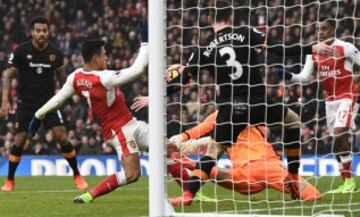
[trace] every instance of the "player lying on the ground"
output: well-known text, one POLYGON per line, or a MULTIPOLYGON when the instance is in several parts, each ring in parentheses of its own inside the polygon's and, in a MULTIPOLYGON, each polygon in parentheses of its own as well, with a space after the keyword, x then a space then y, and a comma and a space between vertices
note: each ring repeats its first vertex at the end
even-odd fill
MULTIPOLYGON (((266 132, 264 126, 247 126, 239 135, 235 144, 226 149, 227 154, 233 165, 232 169, 213 167, 209 176, 192 166, 195 166, 187 161, 183 167, 193 169, 192 174, 197 174, 204 180, 210 179, 215 180, 217 184, 225 188, 244 194, 258 193, 267 187, 288 193, 291 193, 284 183, 284 178, 289 174, 279 157, 275 152, 271 144, 266 141, 266 132)), ((188 154, 205 154, 215 159, 222 147, 217 145, 214 140, 210 137, 197 138, 209 133, 214 129, 217 113, 217 111, 207 117, 204 122, 193 128, 170 138, 170 142, 177 144, 181 153, 188 154)), ((299 197, 303 200, 316 200, 321 197, 320 193, 316 188, 301 177, 299 177, 299 197)), ((172 204, 176 206, 185 205, 191 205, 193 198, 193 194, 185 188, 183 196, 179 198, 171 199, 172 204)), ((190 178, 188 174, 180 174, 181 179, 186 183, 190 178)), ((181 164, 181 159, 174 159, 181 164)), ((179 165, 178 168, 183 168, 179 165)))
POLYGON ((135 79, 143 73, 148 63, 147 28, 147 24, 143 24, 140 30, 143 42, 138 55, 135 61, 131 67, 117 71, 107 70, 107 59, 104 41, 97 40, 90 40, 83 43, 81 52, 84 60, 84 64, 83 68, 79 68, 69 75, 66 82, 61 90, 36 112, 29 126, 29 132, 32 136, 36 131, 47 114, 57 108, 75 93, 83 95, 87 100, 90 107, 99 118, 101 123, 105 140, 110 144, 114 146, 121 161, 123 168, 121 171, 111 175, 94 187, 90 192, 80 195, 74 199, 74 203, 90 203, 96 198, 115 190, 117 188, 137 181, 140 176, 140 165, 139 148, 143 150, 148 148, 148 127, 146 123, 136 120, 131 113, 126 105, 124 96, 119 87, 135 79))
POLYGON ((317 28, 320 41, 324 42, 334 47, 338 53, 337 57, 332 58, 316 54, 307 55, 305 65, 300 74, 294 74, 284 70, 278 69, 279 76, 293 82, 308 82, 311 78, 314 71, 318 72, 317 78, 321 83, 326 92, 326 116, 328 129, 330 135, 334 136, 334 140, 333 149, 338 159, 341 176, 345 182, 336 189, 329 192, 331 193, 348 193, 356 191, 356 184, 351 172, 352 154, 351 146, 348 139, 350 135, 348 130, 355 127, 355 120, 359 107, 357 100, 359 91, 355 79, 356 70, 353 70, 353 64, 360 65, 360 54, 358 50, 353 44, 334 38, 335 33, 336 21, 323 18, 317 28))

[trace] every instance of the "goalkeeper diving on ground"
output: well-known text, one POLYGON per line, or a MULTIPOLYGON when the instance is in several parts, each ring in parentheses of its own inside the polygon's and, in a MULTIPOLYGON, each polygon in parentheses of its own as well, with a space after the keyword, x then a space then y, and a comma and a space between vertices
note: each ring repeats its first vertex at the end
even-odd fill
MULTIPOLYGON (((272 145, 267 142, 266 137, 266 131, 264 126, 247 126, 245 130, 240 133, 237 139, 236 144, 225 149, 221 145, 217 144, 213 138, 209 136, 204 136, 209 134, 214 130, 218 111, 211 114, 200 124, 180 134, 171 137, 168 141, 178 148, 171 153, 167 153, 172 163, 168 164, 168 172, 173 175, 175 179, 184 190, 187 195, 187 183, 189 183, 191 174, 189 172, 202 174, 200 170, 195 169, 196 162, 189 159, 186 155, 207 155, 214 159, 226 152, 231 162, 233 167, 229 169, 217 167, 213 167, 208 180, 216 180, 217 184, 227 189, 243 194, 252 194, 260 192, 266 188, 270 188, 287 193, 291 193, 284 183, 284 178, 289 174, 283 162, 273 149, 272 145)), ((300 200, 316 200, 321 198, 321 194, 316 188, 301 177, 299 178, 300 200)), ((132 110, 138 111, 147 105, 148 97, 137 97, 131 107, 132 110)), ((192 195, 188 201, 184 201, 184 205, 190 205, 193 200, 192 195)))

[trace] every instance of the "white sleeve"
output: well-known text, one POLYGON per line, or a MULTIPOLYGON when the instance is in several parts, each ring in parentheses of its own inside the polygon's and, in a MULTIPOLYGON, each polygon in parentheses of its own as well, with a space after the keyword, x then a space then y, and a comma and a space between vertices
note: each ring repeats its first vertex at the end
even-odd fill
POLYGON ((70 74, 72 75, 69 75, 64 85, 63 86, 56 95, 55 95, 46 103, 39 109, 37 111, 35 114, 35 117, 41 120, 45 118, 48 113, 56 109, 64 103, 71 95, 75 93, 74 86, 73 88, 74 73, 70 74))
POLYGON ((310 75, 313 73, 314 67, 314 63, 312 57, 312 55, 307 55, 306 58, 305 64, 302 70, 299 74, 291 74, 293 75, 291 81, 299 83, 306 82, 310 79, 310 75))
POLYGON ((110 89, 115 86, 126 84, 140 76, 145 70, 145 69, 148 64, 148 47, 147 43, 142 43, 139 53, 136 59, 132 65, 128 68, 123 69, 119 71, 109 71, 109 73, 101 78, 101 80, 103 84, 106 88, 110 89))
POLYGON ((344 46, 345 59, 346 58, 348 59, 357 65, 360 66, 360 53, 358 49, 352 44, 350 43, 346 43, 346 46, 344 46))

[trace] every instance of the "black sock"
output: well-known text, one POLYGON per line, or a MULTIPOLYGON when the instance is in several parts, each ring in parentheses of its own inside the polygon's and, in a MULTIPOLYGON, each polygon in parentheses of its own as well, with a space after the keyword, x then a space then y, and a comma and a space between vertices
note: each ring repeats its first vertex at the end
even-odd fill
POLYGON ((300 166, 300 152, 299 152, 301 140, 300 142, 300 138, 301 139, 300 135, 300 131, 299 127, 294 129, 285 129, 284 144, 285 151, 286 153, 290 152, 295 153, 293 152, 298 152, 298 154, 287 155, 288 168, 288 172, 297 174, 300 166))
POLYGON ((10 180, 14 180, 15 173, 17 168, 19 164, 22 153, 22 147, 19 147, 14 144, 13 145, 12 147, 11 147, 9 159, 8 175, 7 179, 10 180))
MULTIPOLYGON (((210 175, 212 169, 215 165, 215 160, 212 158, 208 156, 204 156, 204 157, 200 159, 200 160, 197 164, 194 170, 200 170, 205 173, 206 173, 207 176, 211 176, 210 175)), ((188 191, 189 191, 194 195, 197 193, 200 188, 202 184, 202 181, 200 177, 196 176, 192 176, 187 186, 188 191)))
POLYGON ((68 157, 66 156, 69 154, 71 155, 72 152, 75 152, 74 147, 73 148, 72 144, 68 143, 67 145, 63 146, 61 146, 61 149, 64 155, 64 157, 67 161, 69 165, 73 171, 74 175, 78 175, 80 174, 78 168, 76 154, 72 156, 68 157))

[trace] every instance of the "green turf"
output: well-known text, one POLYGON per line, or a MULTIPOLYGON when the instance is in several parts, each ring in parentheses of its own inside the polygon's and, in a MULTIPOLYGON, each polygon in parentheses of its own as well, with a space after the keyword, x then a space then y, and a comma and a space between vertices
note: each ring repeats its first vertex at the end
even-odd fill
MULTIPOLYGON (((90 217, 95 216, 104 216, 108 217, 115 216, 147 216, 148 212, 148 193, 147 178, 141 178, 138 182, 120 189, 112 193, 98 199, 91 204, 81 205, 72 204, 72 199, 80 193, 75 190, 71 177, 17 177, 16 191, 9 193, 0 192, 0 217, 16 217, 21 216, 32 217, 56 217, 63 216, 67 217, 78 216, 90 217)), ((291 200, 290 196, 271 190, 267 190, 251 196, 240 195, 208 183, 204 188, 204 192, 209 196, 213 197, 217 194, 218 203, 202 203, 196 202, 190 207, 175 209, 179 212, 227 212, 236 210, 237 213, 242 214, 249 213, 251 209, 254 214, 280 214, 285 216, 306 214, 310 215, 333 212, 337 214, 343 214, 346 216, 360 216, 360 192, 346 195, 324 195, 322 200, 317 202, 303 202, 291 200)), ((341 182, 340 178, 334 179, 331 177, 321 177, 316 184, 321 192, 329 190, 331 185, 335 186, 341 182)), ((170 182, 169 191, 169 196, 176 196, 180 193, 179 189, 174 182, 170 182)), ((86 177, 90 185, 93 186, 104 177, 86 177)), ((360 176, 356 181, 360 187, 360 176)), ((314 183, 314 178, 310 182, 314 183)))

